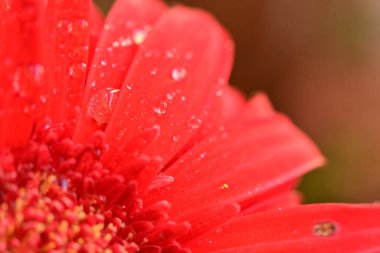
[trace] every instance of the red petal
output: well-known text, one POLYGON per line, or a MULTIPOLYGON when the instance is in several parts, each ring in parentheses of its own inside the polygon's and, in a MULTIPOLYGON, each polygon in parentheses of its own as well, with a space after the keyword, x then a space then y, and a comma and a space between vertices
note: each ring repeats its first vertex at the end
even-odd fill
POLYGON ((266 119, 259 119, 248 125, 244 124, 239 127, 238 122, 232 127, 219 132, 202 141, 189 151, 164 174, 174 177, 174 182, 168 187, 147 194, 147 202, 154 202, 165 199, 172 204, 173 215, 185 216, 199 209, 225 202, 239 202, 256 198, 271 190, 291 182, 310 170, 322 164, 323 158, 312 142, 289 121, 280 115, 266 119))
POLYGON ((233 217, 237 216, 240 210, 240 206, 235 203, 227 203, 229 204, 218 205, 214 207, 195 213, 191 216, 185 218, 191 225, 191 232, 187 234, 183 237, 178 240, 182 243, 186 243, 191 240, 198 238, 211 231, 232 219, 233 217))
POLYGON ((90 33, 89 54, 89 59, 88 64, 90 65, 92 60, 99 37, 102 30, 104 21, 103 20, 103 16, 99 8, 91 1, 90 8, 90 18, 89 22, 90 28, 90 33))
POLYGON ((257 118, 263 118, 272 116, 275 114, 275 110, 274 110, 268 97, 263 93, 258 93, 250 99, 246 105, 243 113, 242 118, 249 121, 250 120, 257 118))
POLYGON ((188 245, 194 252, 264 252, 268 253, 275 252, 308 252, 312 253, 325 252, 379 252, 380 248, 380 222, 377 218, 380 214, 380 205, 354 205, 332 204, 320 204, 318 205, 306 205, 287 209, 265 212, 254 215, 246 216, 237 219, 209 234, 205 237, 198 241, 188 245))
POLYGON ((241 108, 242 109, 245 102, 244 96, 241 93, 241 92, 234 88, 230 86, 228 86, 222 91, 223 93, 218 100, 220 116, 218 117, 221 123, 223 123, 236 117, 238 117, 239 112, 241 112, 241 108))
POLYGON ((244 107, 245 103, 245 99, 243 95, 237 90, 231 86, 227 86, 223 89, 220 89, 217 93, 218 96, 212 109, 212 113, 209 118, 207 124, 209 124, 205 127, 203 135, 209 134, 211 130, 216 130, 222 125, 226 123, 227 121, 236 119, 241 116, 240 114, 244 107))
POLYGON ((253 205, 244 210, 244 212, 240 215, 245 215, 252 214, 258 212, 275 209, 289 207, 297 206, 301 203, 302 197, 300 193, 293 191, 289 191, 287 192, 276 195, 277 196, 267 198, 255 205, 253 205))
POLYGON ((0 25, 0 80, 1 84, 0 89, 0 147, 6 146, 20 146, 24 144, 31 133, 34 121, 36 105, 39 90, 41 86, 43 67, 41 64, 40 47, 40 38, 39 27, 43 1, 38 0, 30 1, 12 0, 14 1, 1 1, 0 6, 0 14, 1 18, 0 25), (17 126, 17 133, 14 132, 14 126, 17 126))
POLYGON ((54 122, 63 122, 77 118, 82 99, 85 79, 87 71, 88 49, 90 32, 89 25, 89 17, 90 1, 64 0, 53 0, 47 2, 46 19, 45 21, 46 27, 42 28, 45 33, 44 39, 46 43, 44 51, 43 50, 46 69, 46 78, 48 98, 47 104, 48 115, 52 118, 54 122))
POLYGON ((214 19, 202 11, 189 9, 182 7, 175 7, 163 15, 139 50, 122 88, 120 98, 112 118, 106 130, 106 138, 111 147, 106 160, 117 159, 113 156, 122 153, 123 146, 134 137, 155 126, 161 130, 159 136, 150 142, 144 153, 150 156, 161 156, 165 163, 181 150, 199 130, 208 112, 208 108, 216 96, 216 92, 220 86, 219 79, 227 79, 231 66, 233 53, 230 39, 214 19))
POLYGON ((134 58, 136 51, 151 28, 156 22, 162 13, 166 10, 166 6, 162 2, 155 0, 138 1, 130 0, 119 0, 116 1, 106 19, 103 30, 98 41, 95 55, 94 56, 86 83, 86 89, 81 117, 76 129, 75 139, 82 141, 91 136, 93 132, 101 128, 104 123, 108 123, 111 116, 113 102, 105 101, 103 107, 99 106, 103 97, 108 93, 101 93, 105 89, 118 91, 134 58))

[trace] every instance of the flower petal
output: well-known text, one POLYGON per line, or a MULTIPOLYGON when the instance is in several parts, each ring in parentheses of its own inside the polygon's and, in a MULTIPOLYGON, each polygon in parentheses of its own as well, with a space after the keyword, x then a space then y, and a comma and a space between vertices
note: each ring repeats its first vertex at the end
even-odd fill
POLYGON ((197 210, 222 203, 231 202, 249 202, 274 189, 290 183, 308 171, 322 164, 324 160, 320 153, 308 138, 301 132, 285 117, 280 114, 272 117, 253 121, 248 126, 245 121, 239 126, 238 122, 227 128, 205 139, 190 150, 166 171, 165 174, 174 178, 174 182, 167 187, 149 193, 146 198, 147 203, 165 199, 172 204, 173 217, 177 215, 183 217, 197 210))
POLYGON ((47 9, 45 13, 46 22, 43 31, 45 32, 44 37, 46 43, 43 56, 45 61, 47 102, 45 103, 49 116, 56 122, 60 123, 65 121, 68 122, 77 118, 79 111, 84 89, 84 83, 87 72, 88 49, 90 34, 89 24, 90 6, 90 1, 83 1, 69 0, 65 1, 57 0, 47 1, 47 9))
POLYGON ((151 28, 166 9, 166 5, 160 1, 154 0, 139 1, 129 0, 117 0, 108 15, 104 25, 104 29, 101 34, 97 44, 96 52, 93 58, 86 83, 86 87, 81 116, 76 128, 74 139, 81 141, 89 138, 93 132, 104 127, 111 117, 114 101, 110 101, 110 98, 104 97, 109 94, 103 91, 113 91, 118 92, 139 46, 143 41, 151 28))
POLYGON ((272 197, 269 197, 260 202, 245 209, 241 214, 242 215, 246 215, 255 213, 268 210, 283 208, 288 207, 292 207, 300 204, 302 199, 302 195, 299 193, 295 191, 286 191, 288 192, 283 192, 272 197))
POLYGON ((0 147, 9 146, 20 146, 24 144, 29 137, 33 128, 36 105, 36 98, 42 83, 43 67, 41 64, 40 36, 39 27, 41 20, 40 16, 43 4, 42 0, 24 1, 11 0, 13 1, 1 1, 0 6, 0 14, 1 18, 0 25, 0 94, 0 147), (18 126, 17 134, 14 133, 14 126, 18 126))
POLYGON ((104 24, 103 17, 103 16, 99 8, 91 1, 90 8, 90 18, 89 22, 90 28, 90 38, 88 63, 90 67, 91 65, 91 61, 92 61, 96 46, 97 43, 104 24))
POLYGON ((110 146, 110 150, 105 158, 106 161, 117 160, 117 154, 121 154, 124 147, 131 139, 154 127, 160 130, 156 139, 146 140, 148 144, 143 153, 150 156, 160 156, 165 164, 183 148, 200 129, 207 115, 209 107, 216 96, 216 92, 221 85, 219 79, 227 79, 231 68, 233 52, 231 41, 225 32, 215 20, 204 12, 183 7, 175 7, 163 15, 140 48, 124 83, 116 109, 106 131, 106 139, 110 146))
POLYGON ((240 210, 240 206, 235 203, 224 204, 215 206, 201 211, 193 214, 192 216, 185 218, 191 225, 191 232, 182 238, 178 239, 182 243, 186 243, 190 240, 194 240, 215 229, 226 223, 234 217, 237 216, 240 210))
POLYGON ((270 101, 266 94, 260 92, 260 93, 255 94, 248 102, 245 107, 245 109, 243 112, 242 119, 240 120, 246 120, 248 121, 257 118, 263 118, 272 116, 276 113, 272 106, 270 101))
POLYGON ((308 252, 312 253, 325 252, 378 252, 380 249, 380 222, 377 218, 380 214, 380 205, 374 205, 316 204, 318 205, 308 205, 280 210, 270 211, 242 217, 235 220, 215 231, 207 235, 203 238, 188 245, 192 249, 194 253, 199 252, 264 252, 268 253, 275 252, 308 252))

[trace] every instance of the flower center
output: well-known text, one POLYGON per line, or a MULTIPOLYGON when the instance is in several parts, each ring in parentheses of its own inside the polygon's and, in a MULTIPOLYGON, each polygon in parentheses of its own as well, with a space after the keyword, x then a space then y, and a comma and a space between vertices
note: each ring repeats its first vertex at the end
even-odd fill
POLYGON ((185 222, 179 223, 169 220, 168 212, 171 205, 165 201, 159 202, 149 207, 144 207, 142 201, 137 196, 137 184, 133 181, 125 179, 122 175, 114 173, 104 166, 101 161, 101 155, 107 147, 104 143, 102 132, 95 133, 90 141, 86 144, 74 143, 70 138, 66 127, 62 125, 53 127, 46 123, 36 131, 25 148, 9 149, 0 150, 0 251, 21 252, 48 252, 52 251, 75 252, 188 252, 175 240, 177 236, 186 234, 190 229, 190 225, 185 222))

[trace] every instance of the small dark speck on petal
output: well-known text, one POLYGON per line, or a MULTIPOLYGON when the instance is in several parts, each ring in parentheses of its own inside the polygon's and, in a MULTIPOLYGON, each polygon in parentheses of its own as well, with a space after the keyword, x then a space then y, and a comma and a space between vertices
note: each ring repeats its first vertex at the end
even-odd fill
POLYGON ((334 235, 337 231, 337 227, 335 223, 328 221, 324 222, 322 222, 315 225, 314 228, 314 235, 320 236, 323 237, 328 237, 334 235))

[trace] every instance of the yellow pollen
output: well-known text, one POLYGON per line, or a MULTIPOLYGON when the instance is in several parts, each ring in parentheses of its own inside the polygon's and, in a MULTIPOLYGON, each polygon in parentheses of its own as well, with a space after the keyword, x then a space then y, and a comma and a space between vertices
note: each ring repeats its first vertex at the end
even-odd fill
POLYGON ((104 236, 104 238, 106 241, 110 241, 112 239, 112 235, 108 233, 104 236))
POLYGON ((42 249, 41 247, 40 252, 48 252, 56 248, 56 244, 55 243, 51 241, 51 242, 48 243, 42 246, 42 249))
POLYGON ((55 218, 55 217, 52 213, 48 213, 46 217, 46 220, 48 224, 53 222, 55 218))
POLYGON ((58 227, 58 231, 62 233, 66 233, 68 229, 69 225, 69 224, 66 220, 62 220, 64 221, 61 221, 58 227))

